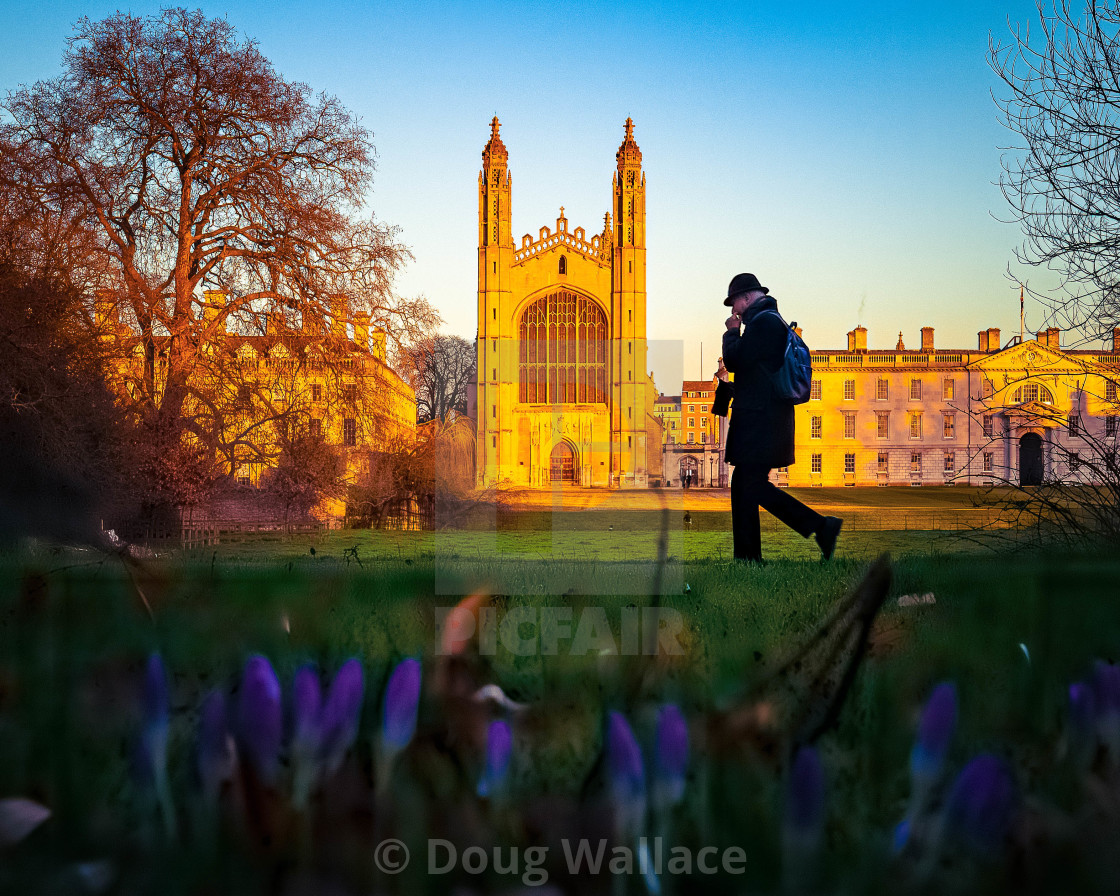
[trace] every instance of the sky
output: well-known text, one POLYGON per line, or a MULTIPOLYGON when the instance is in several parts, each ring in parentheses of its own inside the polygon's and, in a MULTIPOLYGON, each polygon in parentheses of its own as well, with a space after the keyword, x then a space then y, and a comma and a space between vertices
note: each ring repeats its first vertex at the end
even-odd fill
MULTIPOLYGON (((1001 126, 991 92, 1002 93, 988 62, 989 36, 1007 42, 1010 23, 1034 21, 1035 0, 953 2, 647 3, 299 3, 220 0, 200 7, 255 39, 281 75, 337 96, 373 133, 379 161, 369 205, 380 220, 396 225, 415 258, 397 279, 400 294, 426 296, 443 317, 442 331, 474 339, 477 310, 477 178, 492 116, 498 115, 510 161, 514 239, 554 224, 562 205, 571 227, 599 233, 611 200, 611 179, 626 117, 632 117, 647 179, 647 328, 656 383, 666 393, 713 372, 727 313, 721 302, 736 273, 756 273, 813 349, 843 349, 847 331, 862 323, 871 349, 920 344, 920 327, 933 326, 938 348, 974 348, 978 330, 1000 326, 1005 339, 1019 332, 1019 290, 1010 276, 1045 285, 1044 273, 1016 265, 1013 252, 1022 237, 998 189, 1001 156, 1016 138, 1001 126)), ((78 17, 103 18, 119 6, 101 2, 16 3, 0 0, 0 91, 54 76, 78 17)), ((1042 308, 1027 300, 1026 332, 1043 327, 1042 308)), ((123 6, 136 15, 159 12, 158 2, 123 6)))

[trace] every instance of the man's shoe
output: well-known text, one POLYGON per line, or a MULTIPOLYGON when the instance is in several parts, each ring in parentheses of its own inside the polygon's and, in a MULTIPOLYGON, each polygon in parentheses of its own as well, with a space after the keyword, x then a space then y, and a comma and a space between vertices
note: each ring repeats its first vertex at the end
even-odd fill
POLYGON ((822 552, 824 561, 828 561, 833 554, 842 524, 842 519, 827 515, 815 534, 815 539, 822 552))

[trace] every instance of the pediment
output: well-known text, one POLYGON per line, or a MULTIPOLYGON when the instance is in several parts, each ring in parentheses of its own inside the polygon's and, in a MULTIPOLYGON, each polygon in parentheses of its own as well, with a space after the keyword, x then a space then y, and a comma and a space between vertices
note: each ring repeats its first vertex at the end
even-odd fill
POLYGON ((1084 370, 1084 362, 1065 353, 1032 340, 1015 345, 993 354, 987 355, 973 362, 969 366, 974 369, 993 371, 1018 371, 1039 372, 1043 371, 1051 373, 1065 371, 1073 372, 1084 370))

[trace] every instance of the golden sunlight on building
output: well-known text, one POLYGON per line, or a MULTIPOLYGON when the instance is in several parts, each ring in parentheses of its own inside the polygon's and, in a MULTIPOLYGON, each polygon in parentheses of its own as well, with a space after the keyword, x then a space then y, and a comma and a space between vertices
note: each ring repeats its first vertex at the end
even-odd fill
POLYGON ((980 331, 976 350, 935 348, 933 327, 923 328, 920 348, 906 350, 901 334, 893 350, 868 350, 866 329, 858 327, 848 334, 848 349, 812 351, 813 377, 810 400, 796 409, 796 464, 770 474, 776 484, 795 486, 994 484, 1002 482, 1030 485, 1052 480, 1098 482, 1101 464, 1115 463, 1118 415, 1116 380, 1120 356, 1120 329, 1115 331, 1111 351, 1062 348, 1057 328, 1038 333, 1036 339, 1014 340, 1001 348, 999 328, 980 331))
POLYGON ((562 207, 553 227, 544 226, 514 242, 511 221, 512 180, 498 122, 494 117, 479 179, 478 333, 477 344, 477 482, 482 488, 502 484, 538 487, 561 483, 598 487, 643 487, 660 475, 661 423, 654 414, 655 386, 646 371, 646 317, 645 178, 631 120, 627 118, 624 139, 616 155, 611 202, 601 232, 589 236, 583 227, 570 227, 562 207))
MULTIPOLYGON (((207 291, 200 301, 200 337, 206 344, 188 387, 190 394, 183 411, 190 431, 205 431, 221 464, 241 486, 258 486, 265 470, 274 465, 281 452, 281 427, 288 427, 288 434, 316 437, 342 450, 348 482, 363 470, 370 449, 388 449, 416 439, 416 404, 413 389, 386 363, 386 333, 371 326, 369 314, 350 313, 343 298, 334 300, 327 315, 304 314, 302 320, 280 311, 226 316, 226 297, 221 291, 207 291)), ((122 396, 133 397, 146 368, 143 345, 127 322, 122 320, 112 297, 102 296, 95 301, 95 320, 115 362, 113 385, 122 396)), ((158 393, 166 363, 166 348, 158 343, 152 374, 158 393)), ((320 515, 341 516, 345 508, 340 499, 322 505, 320 515)))

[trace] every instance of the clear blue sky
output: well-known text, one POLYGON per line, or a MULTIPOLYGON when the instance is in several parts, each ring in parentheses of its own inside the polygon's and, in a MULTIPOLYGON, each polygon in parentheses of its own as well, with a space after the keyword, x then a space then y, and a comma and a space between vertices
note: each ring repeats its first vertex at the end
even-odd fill
MULTIPOLYGON (((693 378, 713 368, 726 313, 721 303, 729 279, 739 271, 757 272, 814 348, 843 348, 848 330, 862 322, 872 348, 894 347, 900 329, 908 346, 918 344, 920 326, 933 326, 938 347, 972 348, 978 330, 998 325, 1008 337, 1018 330, 1018 292, 1004 276, 1020 231, 993 218, 1008 216, 997 186, 1001 151, 1013 138, 1000 127, 990 93, 998 85, 986 62, 989 32, 1003 39, 1009 21, 1031 21, 1035 2, 704 3, 260 3, 203 3, 207 15, 224 16, 258 44, 284 76, 338 96, 373 132, 380 160, 370 205, 381 219, 399 225, 416 258, 397 283, 403 294, 425 294, 445 319, 444 330, 473 338, 476 326, 477 176, 491 116, 498 114, 511 159, 514 238, 553 223, 561 204, 571 224, 597 233, 610 203, 611 175, 626 116, 633 117, 647 175, 649 338, 669 343, 661 358, 683 351, 684 374, 693 378)), ((83 14, 99 19, 117 7, 103 2, 38 4, 0 3, 0 89, 54 76, 74 21, 83 14)), ((681 374, 663 359, 656 368, 659 387, 674 392, 681 374)), ((1041 310, 1027 303, 1027 331, 1043 326, 1041 310)), ((132 13, 157 12, 159 4, 133 3, 132 13)), ((1040 284, 1038 272, 1016 271, 1040 284)))

